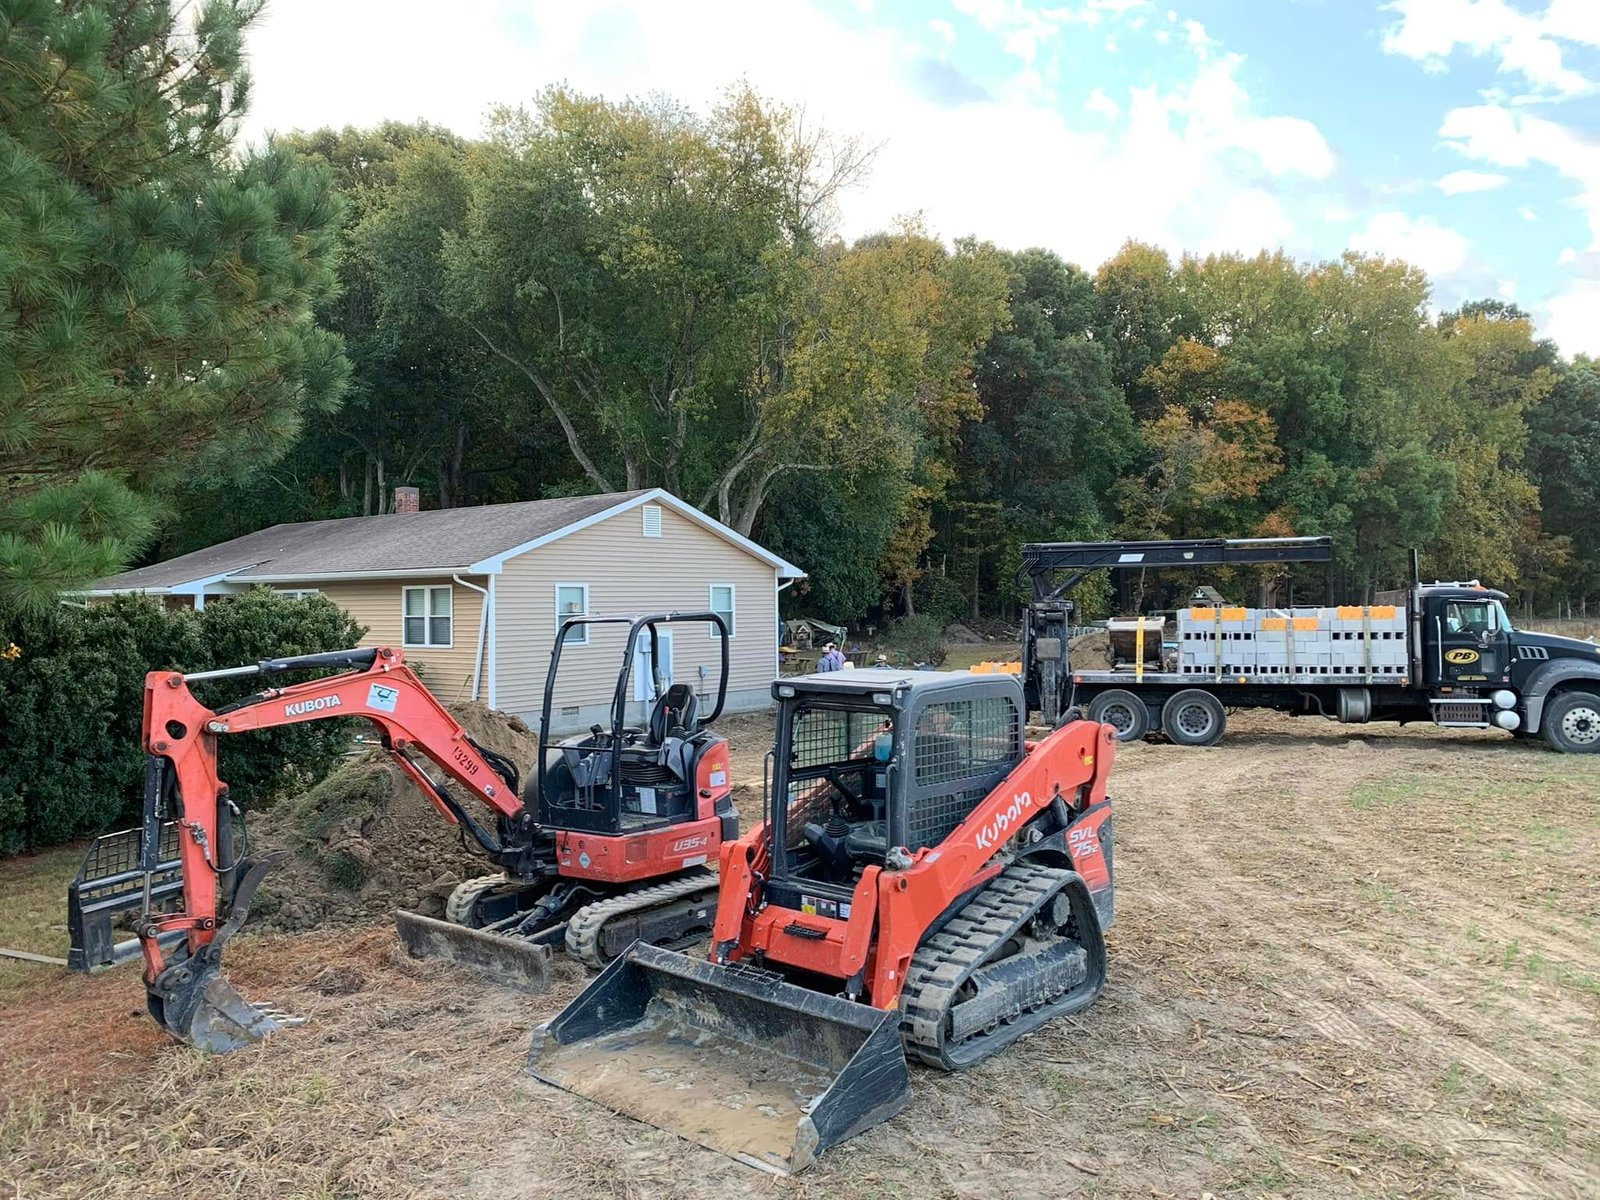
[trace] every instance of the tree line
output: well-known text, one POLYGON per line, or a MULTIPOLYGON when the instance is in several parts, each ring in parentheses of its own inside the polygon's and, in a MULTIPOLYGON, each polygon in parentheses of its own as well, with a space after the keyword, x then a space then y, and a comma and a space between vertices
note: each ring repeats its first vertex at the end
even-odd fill
POLYGON ((1020 546, 1027 541, 1111 537, 1333 535, 1338 583, 1352 595, 1401 582, 1413 546, 1431 576, 1484 579, 1536 609, 1586 606, 1600 581, 1600 538, 1589 519, 1600 491, 1600 374, 1590 360, 1565 361, 1516 306, 1488 300, 1436 314, 1425 274, 1404 263, 1356 254, 1309 264, 1278 253, 1178 257, 1134 241, 1092 272, 1045 251, 939 239, 916 218, 853 241, 837 235, 839 205, 871 172, 871 148, 812 126, 800 112, 737 86, 707 113, 661 98, 619 101, 556 88, 493 114, 477 139, 418 123, 286 134, 241 153, 235 131, 249 94, 241 48, 258 6, 250 0, 213 2, 194 27, 157 0, 109 4, 14 0, 0 51, 0 264, 9 351, 0 377, 0 606, 35 607, 127 561, 179 553, 276 522, 384 512, 396 484, 420 485, 427 505, 456 506, 661 485, 806 568, 811 579, 785 594, 800 611, 847 621, 878 613, 1013 618, 1020 546))

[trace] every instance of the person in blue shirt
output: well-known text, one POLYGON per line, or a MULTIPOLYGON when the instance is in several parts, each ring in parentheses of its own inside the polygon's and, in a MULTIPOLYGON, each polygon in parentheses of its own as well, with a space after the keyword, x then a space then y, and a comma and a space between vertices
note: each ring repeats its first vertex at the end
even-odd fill
POLYGON ((836 671, 842 669, 846 660, 845 656, 835 643, 830 641, 825 646, 825 651, 819 660, 816 669, 817 673, 836 671))

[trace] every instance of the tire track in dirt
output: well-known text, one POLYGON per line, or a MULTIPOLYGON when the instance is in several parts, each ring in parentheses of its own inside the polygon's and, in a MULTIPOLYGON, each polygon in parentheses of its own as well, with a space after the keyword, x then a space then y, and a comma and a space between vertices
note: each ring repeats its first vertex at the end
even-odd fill
MULTIPOLYGON (((1195 809, 1223 804, 1236 825, 1265 807, 1291 823, 1296 851, 1284 864, 1335 895, 1356 880, 1323 869, 1328 863, 1360 862, 1363 834, 1350 832, 1348 818, 1329 823, 1330 807, 1307 807, 1302 793, 1308 765, 1303 761, 1288 770, 1249 763, 1232 763, 1227 770, 1199 770, 1181 813, 1169 804, 1160 805, 1145 833, 1160 829, 1168 843, 1188 844, 1214 864, 1208 888, 1184 890, 1169 858, 1145 864, 1164 886, 1157 894, 1166 902, 1176 889, 1201 913, 1224 928, 1243 905, 1257 925, 1277 925, 1296 916, 1281 883, 1225 869, 1238 840, 1217 830, 1227 824, 1195 809), (1293 781, 1290 801, 1260 793, 1283 785, 1287 774, 1293 781)), ((1382 959, 1355 949, 1334 936, 1301 942, 1298 949, 1274 946, 1294 976, 1314 992, 1322 978, 1362 979, 1376 996, 1342 996, 1338 1002, 1300 989, 1275 989, 1288 1008, 1302 1011, 1314 1029, 1330 1041, 1380 1056, 1386 1050, 1370 1027, 1377 1023, 1409 1042, 1412 1076, 1422 1060, 1431 1060, 1442 1073, 1460 1061, 1496 1082, 1512 1081, 1530 1093, 1548 1093, 1548 1087, 1479 1044, 1496 1041, 1494 1023, 1463 1024, 1451 1005, 1412 975, 1382 959)), ((1491 1139, 1520 1147, 1512 1165, 1474 1158, 1469 1170, 1491 1189, 1543 1195, 1552 1181, 1529 1165, 1540 1157, 1524 1138, 1491 1139)), ((1124 793, 1131 778, 1145 794, 1154 794, 1183 769, 1148 761, 1150 747, 1129 763, 1122 780, 1124 793)), ((1558 1178, 1559 1194, 1580 1195, 1595 1185, 1594 1165, 1570 1162, 1546 1149, 1546 1163, 1558 1178)), ((1461 1139, 1459 1131, 1416 1119, 1378 1122, 1403 1138, 1416 1139, 1419 1130, 1442 1146, 1461 1139)), ((1552 1106, 1562 1117, 1592 1127, 1597 1113, 1582 1100, 1558 1095, 1552 1106)), ((1353 763, 1355 779, 1370 777, 1388 765, 1353 763)), ((1489 1127, 1472 1124, 1471 1140, 1485 1141, 1489 1127)), ((1580 1015, 1564 1004, 1563 1024, 1580 1015)), ((1541 1054, 1539 1065, 1548 1069, 1560 1066, 1541 1054)), ((1571 953, 1571 944, 1557 942, 1555 947, 1571 953)), ((1570 1053, 1558 1056, 1570 1065, 1570 1053)))

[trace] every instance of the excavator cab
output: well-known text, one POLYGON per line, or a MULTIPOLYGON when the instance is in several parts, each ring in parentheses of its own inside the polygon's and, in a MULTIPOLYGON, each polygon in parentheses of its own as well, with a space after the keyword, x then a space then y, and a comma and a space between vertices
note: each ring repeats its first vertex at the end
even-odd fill
POLYGON ((711 753, 726 744, 709 729, 724 710, 730 653, 725 619, 713 612, 655 614, 637 618, 572 618, 564 622, 552 653, 541 716, 540 743, 546 749, 524 799, 543 829, 617 837, 652 831, 700 819, 704 791, 722 793, 714 814, 728 822, 723 837, 736 837, 737 823, 727 791, 726 754, 711 753), (575 630, 612 625, 629 627, 607 724, 594 723, 586 734, 553 742, 550 731, 563 652, 575 630), (706 625, 719 644, 720 665, 715 695, 705 704, 691 685, 668 678, 662 668, 663 626, 706 625), (630 690, 636 669, 646 663, 650 672, 643 699, 645 718, 641 725, 628 725, 630 690), (704 788, 699 777, 706 766, 704 788))

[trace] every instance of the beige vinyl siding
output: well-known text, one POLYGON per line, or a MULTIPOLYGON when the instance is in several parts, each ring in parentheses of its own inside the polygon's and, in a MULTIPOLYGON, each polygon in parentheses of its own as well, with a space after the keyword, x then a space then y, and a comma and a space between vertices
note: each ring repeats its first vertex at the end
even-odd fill
MULTIPOLYGON (((368 630, 360 644, 403 648, 402 589, 409 586, 449 586, 452 591, 452 645, 448 648, 404 648, 405 661, 419 669, 420 676, 436 697, 447 703, 470 698, 475 654, 477 650, 483 597, 479 592, 452 582, 449 578, 399 578, 391 580, 329 581, 315 584, 323 596, 339 605, 368 630)), ((488 584, 484 577, 462 576, 482 588, 488 584)), ((487 697, 486 673, 480 681, 479 698, 487 697)))
MULTIPOLYGON (((644 537, 642 512, 636 507, 507 561, 496 583, 497 706, 506 711, 537 714, 556 630, 556 585, 588 584, 590 617, 637 616, 648 612, 708 610, 711 584, 732 584, 735 589, 735 636, 730 645, 729 693, 769 689, 775 672, 775 573, 773 567, 669 508, 663 507, 661 537, 644 537)), ((555 708, 609 704, 622 659, 626 626, 591 627, 589 645, 564 647, 555 708)), ((707 624, 674 627, 673 669, 675 680, 712 694, 719 665, 716 640, 707 634, 707 624), (697 667, 707 667, 703 688, 697 667)))

